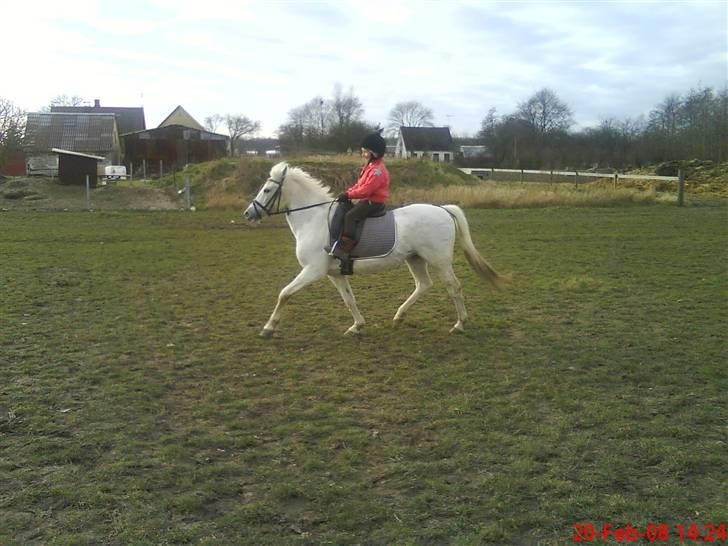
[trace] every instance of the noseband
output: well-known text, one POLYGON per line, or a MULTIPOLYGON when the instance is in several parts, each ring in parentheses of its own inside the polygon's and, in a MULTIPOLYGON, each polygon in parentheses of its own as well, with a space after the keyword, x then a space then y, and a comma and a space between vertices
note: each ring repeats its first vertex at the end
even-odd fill
POLYGON ((280 181, 277 181, 271 177, 266 181, 275 183, 277 186, 275 191, 266 204, 261 203, 255 198, 252 203, 257 215, 262 217, 259 211, 260 208, 268 215, 280 214, 280 202, 282 194, 282 187, 284 182, 287 168, 284 170, 280 181), (274 205, 276 210, 272 210, 274 205))
POLYGON ((270 215, 277 214, 280 208, 281 192, 283 180, 279 181, 269 178, 266 182, 272 182, 277 185, 276 190, 266 204, 261 203, 256 199, 253 200, 252 204, 258 216, 262 216, 259 211, 261 208, 266 214, 270 215), (274 205, 276 211, 272 210, 274 205))

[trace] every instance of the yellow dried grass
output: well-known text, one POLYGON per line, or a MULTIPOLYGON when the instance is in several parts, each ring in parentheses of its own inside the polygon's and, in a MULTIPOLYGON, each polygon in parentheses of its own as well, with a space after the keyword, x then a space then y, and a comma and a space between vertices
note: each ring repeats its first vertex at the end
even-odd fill
POLYGON ((391 194, 391 202, 398 204, 418 202, 428 202, 436 204, 452 203, 471 208, 528 208, 554 206, 594 206, 605 207, 656 203, 656 195, 654 191, 637 192, 628 189, 576 188, 572 186, 543 184, 514 184, 504 185, 491 182, 486 182, 478 186, 439 186, 430 189, 422 188, 394 188, 391 194))

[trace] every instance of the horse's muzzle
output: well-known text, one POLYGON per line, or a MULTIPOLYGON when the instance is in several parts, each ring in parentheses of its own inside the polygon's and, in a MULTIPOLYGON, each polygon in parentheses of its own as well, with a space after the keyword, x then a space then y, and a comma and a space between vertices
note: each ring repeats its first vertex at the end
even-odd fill
POLYGON ((262 218, 257 208, 251 203, 246 209, 243 214, 247 220, 253 222, 261 220, 262 218))

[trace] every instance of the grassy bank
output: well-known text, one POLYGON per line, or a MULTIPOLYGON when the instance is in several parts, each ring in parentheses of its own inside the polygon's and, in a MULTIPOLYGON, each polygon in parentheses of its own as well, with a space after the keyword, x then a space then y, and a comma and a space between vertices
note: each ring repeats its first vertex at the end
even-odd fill
MULTIPOLYGON (((160 180, 135 180, 114 182, 93 190, 88 201, 83 186, 62 186, 52 179, 36 178, 0 179, 0 209, 101 209, 156 210, 178 209, 186 206, 186 198, 178 192, 190 181, 192 203, 199 208, 218 210, 242 210, 247 206, 250 198, 267 177, 275 161, 264 158, 244 157, 190 165, 184 171, 172 173, 160 180)), ((572 184, 547 183, 548 176, 528 175, 532 179, 521 184, 513 174, 514 180, 483 181, 466 175, 453 166, 429 161, 388 159, 387 163, 391 174, 391 205, 414 202, 454 203, 477 208, 525 208, 567 206, 592 207, 618 207, 676 201, 676 187, 675 182, 635 180, 620 181, 618 188, 614 188, 612 179, 581 181, 577 188, 572 184)), ((302 168, 329 186, 336 195, 356 180, 361 165, 359 158, 352 156, 308 156, 291 158, 289 163, 302 168)), ((728 194, 728 163, 709 167, 697 167, 689 172, 686 201, 689 205, 724 199, 728 194)), ((650 169, 643 169, 640 174, 649 174, 650 169)))
POLYGON ((459 253, 456 264, 471 318, 465 335, 447 334, 455 314, 440 282, 415 306, 400 329, 392 329, 391 317, 413 287, 406 269, 351 280, 368 325, 361 339, 341 336, 352 319, 331 284, 323 281, 293 298, 284 315, 281 335, 266 341, 256 335, 272 309, 277 292, 297 271, 290 232, 278 224, 242 227, 237 214, 223 212, 169 213, 0 213, 0 283, 3 288, 0 351, 0 544, 68 544, 535 544, 571 544, 574 523, 644 527, 651 522, 674 526, 726 521, 726 338, 726 207, 659 207, 468 210, 474 242, 495 267, 514 276, 509 289, 497 293, 482 285, 459 253))
MULTIPOLYGON (((649 187, 614 188, 594 183, 586 183, 577 188, 570 184, 554 184, 481 181, 463 173, 453 166, 429 161, 397 160, 389 159, 387 163, 392 182, 391 204, 396 205, 412 202, 455 203, 470 207, 487 208, 509 208, 563 206, 622 206, 650 204, 663 200, 674 200, 674 192, 664 195, 649 187)), ((185 177, 189 175, 197 203, 205 208, 220 209, 243 209, 251 196, 267 177, 274 162, 263 158, 243 158, 222 160, 193 166, 173 180, 171 176, 162 180, 164 185, 175 183, 180 187, 185 177)), ((305 170, 332 188, 335 195, 356 181, 361 164, 358 158, 351 156, 322 156, 290 159, 290 163, 305 170)))

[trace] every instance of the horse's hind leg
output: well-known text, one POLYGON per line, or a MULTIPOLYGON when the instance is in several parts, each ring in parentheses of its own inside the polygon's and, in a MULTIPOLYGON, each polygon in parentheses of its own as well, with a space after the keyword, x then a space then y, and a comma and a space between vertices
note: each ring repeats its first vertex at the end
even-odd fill
POLYGON ((418 298, 432 286, 432 281, 429 274, 426 261, 418 256, 415 256, 406 260, 409 269, 415 281, 415 289, 403 304, 398 309, 393 319, 395 323, 401 322, 405 314, 412 305, 416 302, 418 298))
POLYGON ((351 313, 354 319, 354 324, 345 332, 348 334, 358 334, 365 323, 365 320, 358 309, 354 295, 347 277, 341 276, 329 276, 329 278, 338 290, 347 307, 351 313))
POLYGON ((448 264, 437 267, 436 270, 446 287, 448 293, 452 299, 456 308, 458 319, 450 332, 464 332, 464 323, 467 317, 461 285, 452 268, 452 264, 448 264))

